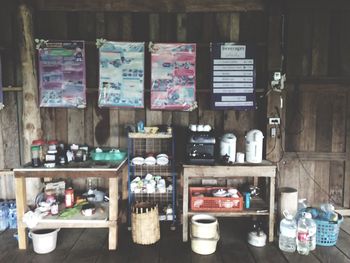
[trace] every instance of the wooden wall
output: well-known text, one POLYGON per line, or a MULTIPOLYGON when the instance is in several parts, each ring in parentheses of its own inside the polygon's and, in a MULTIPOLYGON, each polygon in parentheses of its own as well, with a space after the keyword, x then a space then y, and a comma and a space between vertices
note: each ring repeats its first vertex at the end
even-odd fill
MULTIPOLYGON (((127 138, 124 128, 126 124, 133 124, 140 120, 145 121, 146 125, 167 124, 173 125, 177 132, 177 145, 182 146, 184 141, 184 128, 191 123, 211 124, 219 133, 232 130, 239 137, 238 150, 243 150, 244 133, 251 128, 257 128, 265 130, 266 118, 271 112, 266 113, 266 97, 260 97, 263 93, 258 94, 258 110, 246 112, 230 111, 214 111, 209 108, 209 41, 238 41, 255 44, 257 48, 257 89, 264 91, 268 88, 268 70, 278 69, 280 64, 281 38, 275 34, 280 34, 281 21, 279 13, 270 14, 270 9, 242 12, 212 12, 180 13, 176 12, 164 13, 142 13, 91 11, 67 11, 63 9, 59 11, 38 10, 34 13, 36 38, 55 39, 74 39, 87 41, 87 70, 88 104, 85 110, 41 108, 41 116, 45 139, 57 139, 70 143, 84 143, 94 146, 109 146, 126 148, 127 138), (98 82, 97 51, 94 43, 96 38, 102 38, 119 41, 198 42, 197 67, 197 99, 199 108, 193 112, 155 111, 149 110, 149 91, 150 75, 149 68, 146 74, 146 107, 142 110, 101 109, 97 107, 97 88, 98 82)), ((325 8, 327 2, 313 8, 304 7, 301 0, 297 4, 287 5, 287 10, 283 11, 286 16, 286 30, 285 55, 287 70, 286 109, 281 114, 287 116, 282 121, 282 145, 283 159, 280 163, 279 185, 288 185, 298 187, 301 197, 307 197, 311 204, 328 200, 328 193, 338 205, 350 206, 349 162, 350 158, 348 110, 350 78, 350 53, 348 49, 350 42, 350 32, 347 28, 350 15, 349 8, 343 8, 346 4, 325 8)), ((21 161, 21 109, 22 92, 5 92, 6 108, 0 112, 0 170, 18 166, 21 161)), ((11 0, 3 0, 5 8, 0 8, 0 48, 2 46, 4 86, 21 87, 21 69, 18 56, 16 17, 12 16, 16 8, 11 0)), ((183 147, 177 147, 177 159, 183 159, 183 147)), ((146 66, 150 58, 146 57, 146 66)))

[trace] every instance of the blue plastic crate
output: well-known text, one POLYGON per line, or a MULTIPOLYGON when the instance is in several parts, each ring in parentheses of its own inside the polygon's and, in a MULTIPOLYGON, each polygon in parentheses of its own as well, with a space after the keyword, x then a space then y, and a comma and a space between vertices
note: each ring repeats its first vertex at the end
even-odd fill
POLYGON ((343 221, 343 217, 339 214, 338 215, 338 220, 337 222, 318 220, 319 219, 314 219, 317 225, 316 240, 316 244, 320 246, 332 246, 336 245, 340 228, 341 222, 343 221))

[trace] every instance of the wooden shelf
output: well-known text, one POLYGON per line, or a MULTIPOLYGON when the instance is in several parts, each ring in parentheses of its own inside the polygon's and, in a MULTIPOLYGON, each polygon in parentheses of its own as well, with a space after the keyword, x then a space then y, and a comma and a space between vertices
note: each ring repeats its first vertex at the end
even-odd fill
POLYGON ((268 216, 269 214, 269 212, 258 212, 258 210, 244 210, 240 212, 222 212, 214 211, 216 212, 204 211, 194 211, 190 210, 188 213, 188 215, 193 215, 197 214, 202 213, 213 215, 219 217, 239 217, 258 216, 268 216))

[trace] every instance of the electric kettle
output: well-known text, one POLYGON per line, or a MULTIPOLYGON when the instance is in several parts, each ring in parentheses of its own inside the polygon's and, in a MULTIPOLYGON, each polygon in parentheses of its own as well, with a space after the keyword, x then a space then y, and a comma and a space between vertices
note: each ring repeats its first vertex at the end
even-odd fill
POLYGON ((263 144, 263 137, 264 139, 263 133, 259 130, 253 129, 247 133, 245 137, 246 161, 252 163, 258 163, 262 162, 263 144))
POLYGON ((237 139, 235 135, 231 133, 227 133, 222 136, 220 143, 220 156, 222 157, 226 155, 228 156, 228 162, 235 162, 236 150, 236 143, 237 139))

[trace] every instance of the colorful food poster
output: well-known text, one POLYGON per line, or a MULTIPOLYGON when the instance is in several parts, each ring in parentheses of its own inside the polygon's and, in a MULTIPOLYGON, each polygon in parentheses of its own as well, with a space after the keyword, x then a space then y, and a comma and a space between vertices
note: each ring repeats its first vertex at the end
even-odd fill
POLYGON ((100 58, 99 73, 100 71, 99 82, 99 98, 98 103, 100 107, 119 107, 140 108, 144 108, 144 52, 145 46, 144 42, 137 43, 127 42, 105 42, 99 49, 100 58))
POLYGON ((73 107, 84 108, 86 105, 86 100, 85 61, 85 47, 83 41, 47 41, 44 46, 39 48, 39 70, 40 92, 40 107, 73 107))
POLYGON ((1 58, 1 54, 0 56, 0 109, 2 109, 4 105, 3 104, 3 92, 2 87, 3 89, 2 78, 2 69, 1 58))
POLYGON ((244 110, 255 109, 255 89, 256 77, 255 70, 254 49, 252 46, 230 43, 211 43, 212 61, 212 101, 214 109, 227 109, 244 110))
POLYGON ((151 48, 151 100, 151 109, 178 110, 188 111, 193 109, 195 102, 196 72, 196 44, 184 43, 178 43, 176 44, 154 44, 151 48))

